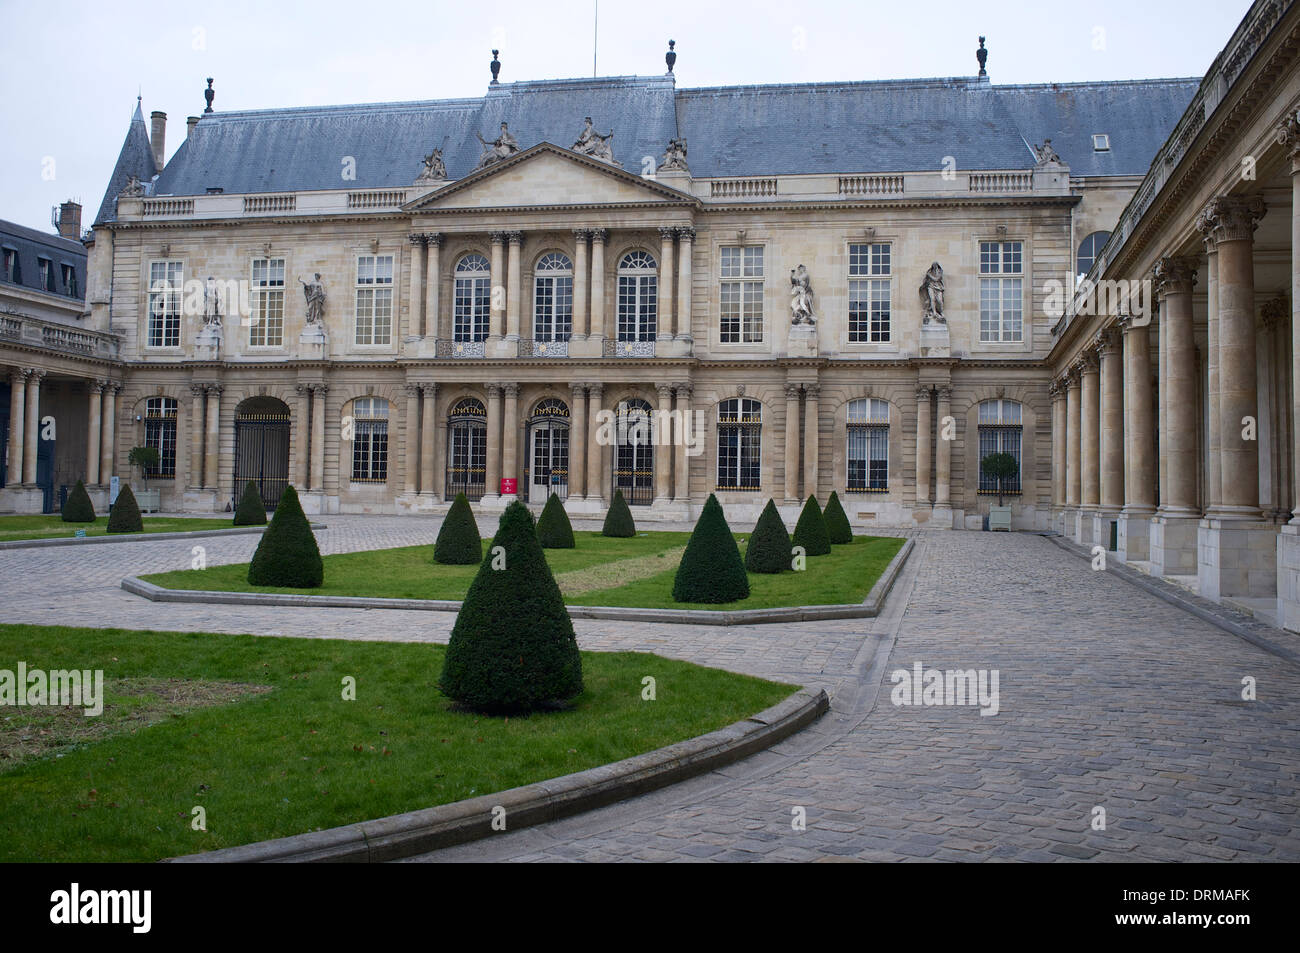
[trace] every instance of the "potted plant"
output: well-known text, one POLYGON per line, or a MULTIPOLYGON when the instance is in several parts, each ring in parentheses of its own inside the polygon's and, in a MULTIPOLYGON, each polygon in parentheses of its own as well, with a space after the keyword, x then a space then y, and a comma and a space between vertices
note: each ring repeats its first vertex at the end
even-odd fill
POLYGON ((128 458, 129 465, 139 467, 145 488, 139 495, 138 500, 139 507, 142 512, 157 512, 160 507, 160 491, 148 489, 148 471, 152 468, 157 468, 160 462, 160 455, 157 448, 146 446, 136 446, 131 449, 128 458))
POLYGON ((1019 466, 1014 456, 1004 452, 996 452, 986 455, 980 462, 982 472, 988 477, 997 481, 998 504, 990 507, 989 520, 989 530, 994 531, 1001 530, 1010 532, 1012 508, 1004 505, 1003 497, 1004 481, 1013 477, 1018 473, 1019 466))

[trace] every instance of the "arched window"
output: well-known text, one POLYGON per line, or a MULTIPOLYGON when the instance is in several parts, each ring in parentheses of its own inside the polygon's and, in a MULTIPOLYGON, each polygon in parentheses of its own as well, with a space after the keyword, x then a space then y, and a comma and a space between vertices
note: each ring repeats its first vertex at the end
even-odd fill
POLYGON ((144 445, 159 450, 159 462, 156 467, 147 468, 146 475, 150 478, 175 479, 177 422, 178 405, 176 399, 165 397, 154 397, 147 400, 144 420, 145 428, 145 438, 144 445))
POLYGON ((761 404, 756 400, 745 398, 734 398, 720 402, 718 409, 717 489, 734 490, 756 490, 760 488, 761 456, 761 404))
POLYGON ((482 254, 470 253, 461 258, 455 267, 453 340, 457 342, 480 342, 486 340, 489 332, 491 289, 490 264, 482 254))
POLYGON ((535 275, 534 340, 543 342, 568 341, 572 330, 573 281, 572 263, 568 257, 559 253, 548 253, 539 260, 535 275))
POLYGON ((464 397, 451 408, 448 417, 448 447, 445 492, 446 500, 452 500, 460 493, 464 493, 470 501, 480 500, 485 491, 486 473, 486 411, 482 402, 472 397, 464 397))
POLYGON ((626 254, 620 262, 618 270, 618 342, 646 342, 655 340, 657 323, 657 265, 655 259, 646 252, 637 250, 626 254))
POLYGON ((846 489, 851 492, 884 492, 888 489, 889 403, 883 399, 863 398, 849 401, 847 413, 847 480, 846 489))
MULTIPOLYGON (((1001 492, 1012 496, 1021 492, 1021 471, 1022 405, 1014 401, 1001 399, 994 399, 981 402, 978 409, 978 460, 982 461, 987 455, 998 452, 1004 452, 1013 456, 1017 463, 1017 474, 1005 480, 1001 492)), ((980 466, 978 494, 998 494, 998 480, 986 475, 980 466)))
POLYGON ((545 502, 551 493, 556 493, 562 501, 567 498, 569 466, 569 441, 570 413, 568 405, 558 398, 544 398, 535 406, 528 423, 530 452, 528 486, 528 502, 545 502))
POLYGON ((1088 235, 1079 246, 1076 258, 1076 276, 1086 276, 1095 262, 1097 256, 1105 245, 1109 238, 1111 233, 1107 231, 1097 231, 1088 235))
POLYGON ((389 404, 385 399, 366 397, 354 399, 352 409, 353 455, 352 482, 385 482, 387 478, 389 404))
POLYGON ((614 489, 622 491, 628 505, 649 505, 653 500, 654 458, 652 406, 646 400, 631 398, 620 402, 617 409, 614 469, 614 489))

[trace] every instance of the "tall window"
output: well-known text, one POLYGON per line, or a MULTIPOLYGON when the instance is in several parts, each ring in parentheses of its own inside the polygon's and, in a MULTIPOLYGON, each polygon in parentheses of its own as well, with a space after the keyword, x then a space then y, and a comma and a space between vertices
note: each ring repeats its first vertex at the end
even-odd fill
POLYGON ((453 340, 459 342, 474 342, 486 340, 489 332, 491 287, 490 264, 484 256, 475 253, 462 257, 456 265, 454 288, 454 313, 453 340))
MULTIPOLYGON (((1009 400, 994 399, 981 402, 978 409, 978 425, 979 461, 991 453, 1004 452, 1014 456, 1018 468, 1015 476, 1004 480, 1002 492, 1006 494, 1017 494, 1021 492, 1021 468, 1022 408, 1019 403, 1009 400)), ((978 490, 979 494, 996 494, 998 490, 997 480, 985 475, 981 466, 978 490)))
POLYGON ((657 313, 657 266, 655 260, 648 254, 642 251, 634 251, 624 256, 619 265, 618 276, 618 342, 642 342, 655 340, 657 313))
POLYGON ((1103 231, 1097 231, 1088 235, 1080 244, 1076 257, 1076 275, 1080 278, 1084 277, 1091 269, 1099 253, 1109 239, 1111 232, 1103 231))
POLYGON ((1018 342, 1022 340, 1023 276, 1023 242, 980 242, 980 342, 1018 342))
POLYGON ((849 246, 849 311, 848 340, 852 343, 889 343, 891 335, 891 245, 887 243, 853 244, 849 246))
POLYGON ((534 340, 546 342, 569 340, 572 329, 573 279, 572 265, 567 256, 557 253, 548 253, 537 263, 535 282, 534 340))
POLYGON ((21 275, 18 256, 16 249, 10 248, 3 248, 3 271, 0 276, 5 281, 15 283, 21 283, 21 275))
POLYGON ((63 284, 65 293, 72 297, 78 296, 78 287, 75 266, 70 264, 66 264, 61 265, 63 284))
POLYGON ((474 398, 467 397, 458 401, 449 412, 447 468, 445 487, 446 499, 453 500, 458 493, 464 492, 469 500, 477 501, 484 495, 486 475, 486 411, 482 402, 474 398))
POLYGON ((283 345, 284 311, 285 259, 254 259, 252 265, 252 309, 249 346, 258 347, 279 347, 283 345))
POLYGON ((847 417, 847 490, 851 492, 885 492, 888 487, 889 403, 880 399, 865 398, 849 401, 847 417))
POLYGON ((725 246, 721 248, 720 337, 721 343, 759 343, 763 338, 764 247, 760 246, 725 246))
POLYGON ((388 444, 388 424, 389 406, 387 401, 381 398, 366 397, 353 400, 353 453, 352 482, 385 482, 387 478, 388 444))
POLYGON ((159 453, 159 462, 157 467, 146 468, 145 475, 150 478, 175 479, 177 425, 177 402, 174 398, 156 397, 147 399, 144 421, 145 427, 145 446, 157 449, 159 453))
POLYGON ((756 400, 745 398, 734 398, 720 402, 718 413, 718 489, 756 490, 760 488, 761 456, 761 404, 756 400))
POLYGON ((393 255, 364 255, 357 258, 356 314, 356 345, 389 345, 392 339, 393 269, 393 255))
POLYGON ((50 293, 56 292, 54 269, 53 263, 50 259, 42 258, 38 258, 38 264, 40 283, 42 289, 50 293))
POLYGON ((150 273, 147 347, 176 347, 180 345, 181 313, 183 286, 183 263, 179 261, 156 261, 150 263, 150 273))
POLYGON ((649 505, 653 500, 654 452, 652 437, 653 409, 647 401, 637 398, 631 398, 619 403, 617 410, 614 479, 614 488, 623 492, 626 502, 632 505, 649 505))

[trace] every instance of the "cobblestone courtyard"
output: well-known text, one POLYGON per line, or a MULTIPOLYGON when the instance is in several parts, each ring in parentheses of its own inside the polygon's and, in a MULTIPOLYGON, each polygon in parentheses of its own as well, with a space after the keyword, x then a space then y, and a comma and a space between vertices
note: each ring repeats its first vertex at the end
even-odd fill
MULTIPOLYGON (((422 860, 1026 860, 1300 860, 1296 788, 1300 762, 1300 704, 1295 691, 1297 667, 1087 564, 1038 535, 958 532, 923 536, 879 619, 730 628, 575 621, 584 650, 642 650, 830 691, 833 710, 818 723, 768 752, 677 786, 574 818, 429 855, 422 860), (938 669, 997 669, 1001 710, 988 718, 976 707, 896 707, 890 703, 890 672, 918 663, 938 669), (1243 677, 1257 682, 1258 701, 1241 700, 1243 677), (1105 830, 1091 829, 1096 807, 1105 810, 1105 830), (798 807, 806 814, 806 831, 792 829, 798 807)), ((199 544, 210 564, 248 560, 259 537, 235 536, 0 551, 0 603, 4 622, 404 641, 446 641, 455 615, 433 612, 154 604, 120 590, 123 575, 187 568, 199 544)), ((438 524, 424 519, 332 516, 318 536, 324 554, 432 542, 438 524)), ((1274 639, 1294 651, 1300 640, 1277 632, 1274 639)))

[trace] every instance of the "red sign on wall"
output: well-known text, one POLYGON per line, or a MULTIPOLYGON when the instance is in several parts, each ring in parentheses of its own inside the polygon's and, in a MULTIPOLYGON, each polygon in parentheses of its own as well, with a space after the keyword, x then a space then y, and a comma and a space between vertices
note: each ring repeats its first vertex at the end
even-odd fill
POLYGON ((517 492, 517 479, 513 478, 502 478, 500 482, 500 493, 503 495, 515 495, 517 492))

